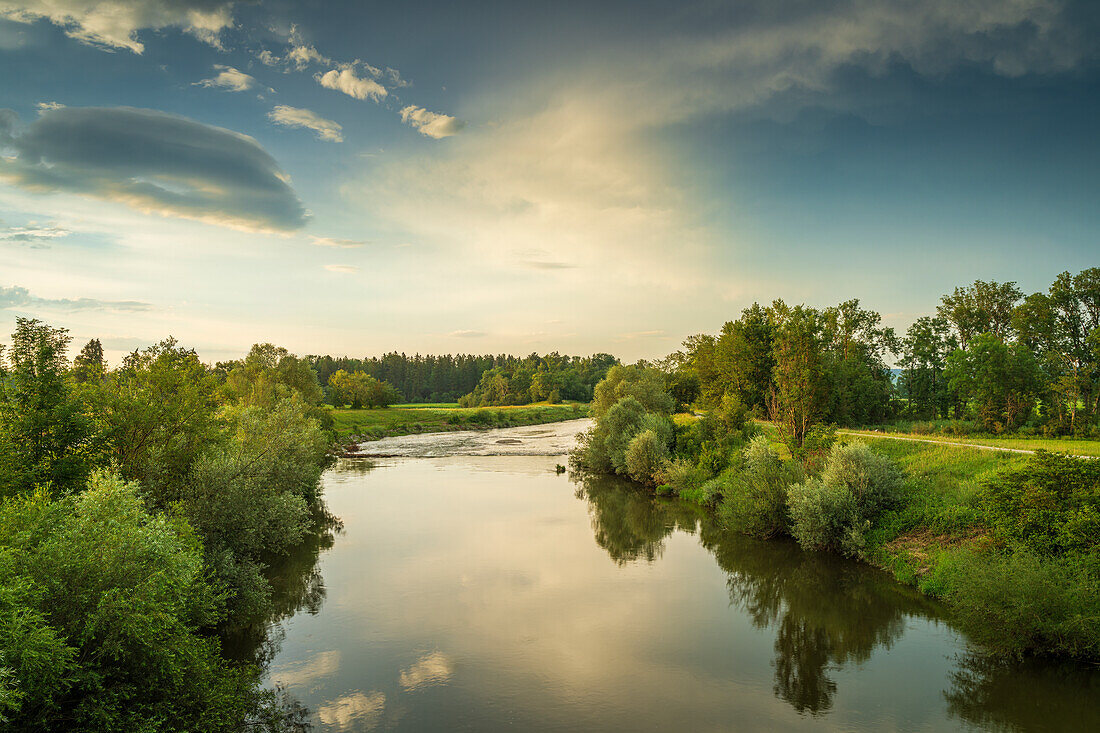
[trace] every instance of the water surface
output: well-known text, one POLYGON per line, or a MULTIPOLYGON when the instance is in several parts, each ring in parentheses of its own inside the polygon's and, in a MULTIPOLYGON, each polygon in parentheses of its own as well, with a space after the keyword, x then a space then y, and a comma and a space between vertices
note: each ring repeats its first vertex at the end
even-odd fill
MULTIPOLYGON (((786 542, 760 542, 722 531, 690 504, 652 498, 629 483, 607 478, 584 480, 554 473, 561 456, 472 455, 343 462, 325 476, 326 497, 344 527, 309 546, 280 576, 284 607, 265 639, 253 642, 272 679, 309 707, 320 730, 482 731, 835 730, 1100 730, 1100 677, 1093 670, 1070 666, 1006 666, 982 662, 932 603, 873 568, 823 555, 809 555, 786 542)), ((417 436, 428 443, 451 436, 417 436)))

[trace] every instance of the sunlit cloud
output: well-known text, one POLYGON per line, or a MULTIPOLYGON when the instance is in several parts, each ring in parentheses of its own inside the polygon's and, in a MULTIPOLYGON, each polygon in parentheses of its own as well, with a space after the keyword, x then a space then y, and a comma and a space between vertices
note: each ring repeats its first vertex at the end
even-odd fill
POLYGON ((112 0, 0 0, 0 17, 26 24, 43 18, 61 28, 66 35, 85 43, 111 49, 125 49, 138 54, 144 52, 144 45, 138 38, 138 30, 177 27, 203 41, 218 46, 220 32, 232 24, 232 0, 128 0, 124 3, 112 0))
POLYGON ((278 105, 267 115, 273 122, 288 127, 309 129, 316 133, 317 139, 333 142, 343 142, 342 126, 334 121, 326 119, 307 109, 293 107, 285 105, 278 105))
POLYGON ((367 241, 314 236, 310 236, 312 244, 316 246, 347 249, 358 248, 368 245, 367 241))
POLYGON ((341 274, 354 274, 358 272, 359 268, 353 265, 337 264, 324 265, 324 269, 330 272, 341 274))
POLYGON ((313 46, 298 45, 291 48, 284 57, 286 61, 294 66, 297 70, 303 70, 311 64, 330 64, 331 60, 318 52, 313 46))
POLYGON ((423 108, 410 105, 405 107, 401 111, 401 118, 403 122, 412 126, 426 136, 438 139, 455 135, 464 128, 465 123, 453 117, 429 111, 423 108))
POLYGON ((256 84, 255 78, 233 67, 222 65, 216 65, 212 68, 219 72, 213 77, 196 82, 196 85, 211 88, 219 88, 233 92, 242 92, 253 88, 256 84))
POLYGON ((364 100, 371 99, 377 101, 387 96, 387 91, 383 86, 372 79, 358 77, 352 67, 345 67, 338 70, 334 69, 328 71, 323 74, 319 73, 315 75, 315 79, 322 87, 338 91, 357 99, 364 100))
POLYGON ((41 246, 55 239, 66 237, 72 234, 70 230, 53 224, 41 225, 32 222, 24 226, 0 227, 0 241, 16 242, 41 246))
POLYGON ((452 337, 463 338, 480 338, 486 336, 486 332, 477 330, 465 329, 461 329, 450 332, 448 335, 452 337))
MULTIPOLYGON (((284 231, 300 228, 308 215, 275 160, 251 137, 164 112, 129 108, 63 108, 48 110, 18 134, 8 133, 15 156, 0 159, 0 179, 37 192, 67 191, 120 203, 143 212, 193 219, 224 226, 259 231, 284 231)), ((0 140, 5 134, 0 124, 0 140)))

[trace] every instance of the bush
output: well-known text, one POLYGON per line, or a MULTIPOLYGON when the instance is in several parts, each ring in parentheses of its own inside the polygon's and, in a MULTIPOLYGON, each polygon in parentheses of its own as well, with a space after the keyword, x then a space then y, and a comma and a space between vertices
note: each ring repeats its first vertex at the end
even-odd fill
POLYGON ((1025 550, 1010 554, 958 553, 937 570, 947 598, 951 602, 962 625, 974 638, 1000 654, 1018 657, 1028 653, 1058 653, 1085 659, 1100 659, 1100 558, 1094 556, 1087 562, 1045 558, 1025 550))
POLYGON ((788 531, 789 521, 787 504, 789 488, 806 478, 798 462, 784 462, 779 459, 766 437, 758 436, 752 440, 743 453, 743 471, 723 474, 724 480, 722 513, 725 519, 738 530, 758 537, 769 537, 788 531))
POLYGON ((1091 552, 1100 544, 1100 462, 1079 459, 1040 451, 1023 466, 1005 471, 989 479, 980 490, 979 501, 991 526, 1002 539, 1043 555, 1091 552))
POLYGON ((150 514, 136 493, 136 487, 104 473, 91 478, 87 491, 74 498, 52 501, 42 492, 6 501, 0 511, 0 655, 15 674, 14 692, 7 692, 8 715, 15 728, 41 730, 240 730, 256 701, 256 674, 251 668, 232 667, 220 657, 217 640, 197 632, 217 620, 218 597, 206 582, 201 544, 184 521, 150 514))
POLYGON ((872 451, 865 442, 833 446, 820 479, 810 479, 791 488, 788 497, 792 534, 806 550, 832 549, 850 555, 858 555, 862 550, 864 533, 881 512, 897 500, 901 484, 901 473, 889 459, 872 451))
POLYGON ((651 486, 656 484, 656 478, 660 476, 669 459, 667 444, 653 429, 644 429, 632 438, 625 453, 624 459, 627 472, 631 478, 640 483, 651 486))
POLYGON ((707 479, 707 473, 689 460, 681 458, 677 458, 667 462, 659 478, 659 484, 667 489, 666 493, 681 496, 686 492, 699 488, 707 479))

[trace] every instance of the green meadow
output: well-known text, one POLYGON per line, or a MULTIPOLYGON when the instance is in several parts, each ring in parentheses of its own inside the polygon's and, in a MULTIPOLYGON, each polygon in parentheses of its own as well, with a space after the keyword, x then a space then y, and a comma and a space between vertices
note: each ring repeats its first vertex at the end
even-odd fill
POLYGON ((421 403, 395 405, 387 408, 361 409, 333 408, 334 428, 339 439, 344 440, 355 437, 367 440, 410 434, 512 427, 556 422, 586 417, 589 411, 586 403, 571 402, 558 404, 538 403, 520 406, 462 408, 456 403, 429 404, 421 403))

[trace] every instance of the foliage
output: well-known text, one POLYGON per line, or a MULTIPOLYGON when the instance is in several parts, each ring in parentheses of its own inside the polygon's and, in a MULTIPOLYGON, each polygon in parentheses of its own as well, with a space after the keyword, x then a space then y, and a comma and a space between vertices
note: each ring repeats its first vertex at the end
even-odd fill
POLYGON ((218 597, 206 582, 201 543, 184 521, 150 513, 139 499, 135 486, 105 473, 93 475, 87 491, 71 499, 52 500, 42 492, 6 500, 0 508, 0 630, 0 652, 15 672, 17 699, 9 715, 14 729, 151 730, 233 730, 241 728, 251 711, 256 677, 252 669, 232 667, 219 656, 217 641, 197 632, 217 619, 218 597))
POLYGON ((948 357, 944 374, 952 388, 965 400, 973 401, 980 421, 993 432, 1018 429, 1030 418, 1039 397, 1042 376, 1039 367, 1031 352, 1022 343, 1007 344, 992 333, 983 333, 971 338, 967 348, 957 350, 948 357))
POLYGON ((801 466, 796 462, 784 462, 779 459, 766 436, 758 436, 752 440, 743 451, 742 470, 725 475, 720 515, 738 530, 759 537, 769 537, 789 532, 790 523, 787 502, 790 487, 805 479, 801 466))
POLYGON ((1041 451, 1024 464, 987 479, 978 496, 989 523, 999 536, 1012 544, 1042 556, 1092 552, 1100 548, 1100 465, 1095 461, 1087 461, 1041 451))
POLYGON ((359 371, 350 373, 340 370, 329 378, 329 389, 334 404, 339 407, 350 405, 352 409, 387 407, 400 401, 401 397, 392 385, 378 380, 365 372, 359 371))
POLYGON ((39 485, 49 485, 59 492, 82 485, 92 465, 91 423, 75 394, 67 374, 68 368, 65 352, 70 340, 65 330, 53 328, 34 319, 17 318, 17 326, 7 352, 0 346, 0 496, 26 492, 39 485))
POLYGON ((595 387, 590 413, 593 418, 601 418, 624 398, 633 398, 646 411, 666 414, 670 414, 674 406, 674 399, 667 393, 664 375, 655 368, 638 365, 627 366, 615 365, 608 370, 606 375, 595 387))
POLYGON ((864 545, 863 534, 883 510, 897 501, 902 477, 896 466, 886 457, 876 453, 864 442, 833 446, 820 478, 811 478, 790 488, 788 499, 792 534, 805 549, 831 549, 850 555, 859 555, 864 545))
POLYGON ((633 480, 648 486, 655 486, 669 458, 668 441, 659 436, 657 432, 651 428, 646 428, 637 433, 629 442, 624 458, 626 472, 633 480))
POLYGON ((1007 554, 962 552, 951 556, 937 571, 959 622, 973 637, 992 651, 1002 655, 1019 657, 1028 654, 1058 654, 1085 659, 1100 659, 1100 563, 1095 556, 1089 563, 1043 557, 1026 550, 1007 554))

